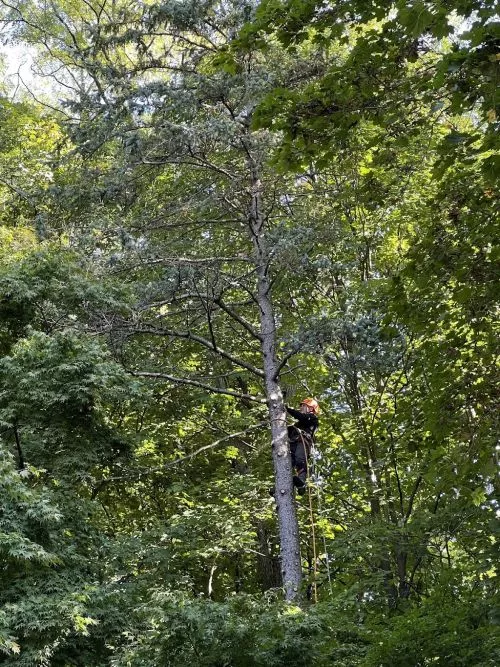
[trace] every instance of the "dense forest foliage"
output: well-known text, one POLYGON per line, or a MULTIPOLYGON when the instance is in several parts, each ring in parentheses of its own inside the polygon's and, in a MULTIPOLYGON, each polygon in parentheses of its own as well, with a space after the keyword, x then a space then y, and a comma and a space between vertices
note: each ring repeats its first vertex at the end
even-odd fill
POLYGON ((31 50, 36 88, 0 82, 0 663, 7 666, 102 667, 278 667, 283 665, 352 667, 491 666, 499 665, 497 367, 499 22, 492 0, 262 0, 0 0, 4 42, 31 50), (322 407, 305 495, 294 492, 285 406, 297 407, 305 397, 314 397, 322 407))

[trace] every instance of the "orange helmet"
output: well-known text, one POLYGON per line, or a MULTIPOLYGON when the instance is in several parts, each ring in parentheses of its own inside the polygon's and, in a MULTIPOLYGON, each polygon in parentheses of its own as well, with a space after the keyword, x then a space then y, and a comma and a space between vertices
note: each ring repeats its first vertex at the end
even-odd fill
POLYGON ((320 411, 320 408, 318 403, 315 399, 311 398, 304 398, 306 399, 302 400, 301 405, 305 405, 316 415, 318 415, 320 411))

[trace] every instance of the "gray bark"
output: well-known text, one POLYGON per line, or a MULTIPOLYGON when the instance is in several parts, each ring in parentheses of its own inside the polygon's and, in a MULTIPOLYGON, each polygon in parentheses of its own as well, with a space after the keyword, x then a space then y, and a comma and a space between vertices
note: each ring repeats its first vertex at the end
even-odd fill
POLYGON ((298 596, 302 579, 299 532, 294 499, 291 458, 288 441, 285 404, 278 378, 279 367, 276 351, 276 328, 271 295, 271 287, 268 273, 269 263, 269 255, 265 240, 265 217, 262 204, 262 190, 258 167, 246 143, 250 173, 251 199, 248 222, 254 250, 254 257, 257 279, 257 298, 260 314, 260 332, 265 384, 272 438, 272 448, 275 479, 275 492, 279 529, 281 568, 286 600, 293 600, 298 596))

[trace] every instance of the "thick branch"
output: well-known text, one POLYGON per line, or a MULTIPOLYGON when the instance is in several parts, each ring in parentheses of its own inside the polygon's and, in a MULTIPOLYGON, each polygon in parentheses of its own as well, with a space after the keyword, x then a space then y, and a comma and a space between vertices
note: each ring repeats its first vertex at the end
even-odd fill
POLYGON ((397 466, 395 451, 394 446, 394 438, 392 432, 389 433, 391 443, 390 447, 392 462, 397 482, 399 498, 401 514, 403 517, 404 513, 404 505, 403 492, 397 466))
POLYGON ((404 518, 404 522, 407 522, 411 514, 413 507, 414 500, 418 491, 420 485, 424 477, 420 474, 416 480, 415 485, 411 494, 409 500, 407 511, 404 518))
POLYGON ((148 328, 134 328, 131 334, 146 334, 166 336, 191 340, 200 344, 218 355, 247 370, 259 377, 264 378, 264 372, 260 369, 252 364, 236 357, 219 347, 215 347, 212 341, 189 331, 184 332, 180 331, 161 329, 152 327, 148 328))
POLYGON ((225 312, 233 319, 236 321, 244 328, 255 338, 260 341, 262 341, 262 337, 246 319, 241 316, 230 307, 221 300, 223 299, 215 299, 214 302, 225 312))
POLYGON ((182 378, 159 372, 137 371, 127 370, 131 375, 139 377, 150 377, 150 378, 167 380, 177 384, 183 384, 204 389, 209 392, 232 396, 239 399, 248 400, 265 405, 267 402, 265 398, 245 393, 241 393, 228 389, 222 389, 194 380, 186 378, 182 378))

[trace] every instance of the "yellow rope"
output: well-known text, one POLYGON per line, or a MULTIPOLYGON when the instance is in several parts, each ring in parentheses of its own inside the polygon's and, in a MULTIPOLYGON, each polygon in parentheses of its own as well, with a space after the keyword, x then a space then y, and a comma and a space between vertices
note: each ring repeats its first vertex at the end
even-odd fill
MULTIPOLYGON (((312 585, 314 602, 317 603, 318 599, 317 594, 317 557, 316 548, 315 527, 313 510, 311 489, 310 485, 307 485, 307 489, 309 502, 309 506, 310 522, 312 542, 313 552, 313 581, 312 585)), ((307 451, 302 433, 299 429, 299 432, 304 450, 306 466, 306 479, 309 479, 309 469, 307 451)))

